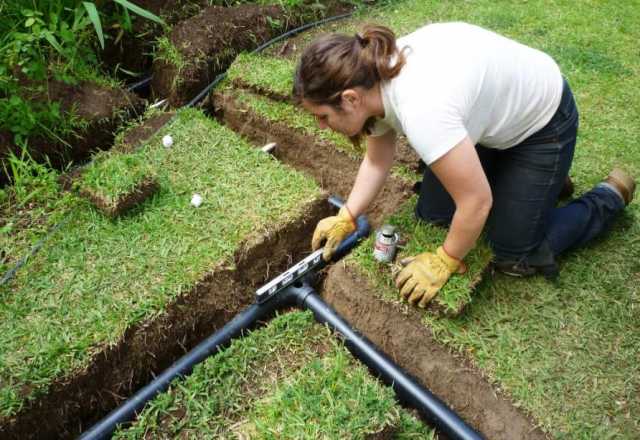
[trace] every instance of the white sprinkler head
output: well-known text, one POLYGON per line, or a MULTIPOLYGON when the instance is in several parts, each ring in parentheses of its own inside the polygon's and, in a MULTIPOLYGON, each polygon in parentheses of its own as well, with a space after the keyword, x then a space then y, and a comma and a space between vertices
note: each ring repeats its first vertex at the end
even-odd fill
POLYGON ((162 139, 163 146, 166 148, 170 148, 173 144, 173 140, 171 136, 169 135, 165 135, 162 139))
POLYGON ((197 193, 193 195, 191 201, 191 205, 192 205, 197 208, 198 207, 202 204, 203 198, 198 194, 197 193))

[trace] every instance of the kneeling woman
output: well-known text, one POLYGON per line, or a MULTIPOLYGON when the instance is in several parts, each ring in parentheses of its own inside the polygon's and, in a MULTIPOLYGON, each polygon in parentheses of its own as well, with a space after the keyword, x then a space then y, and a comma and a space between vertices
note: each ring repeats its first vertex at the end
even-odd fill
POLYGON ((304 52, 296 71, 293 92, 297 101, 315 116, 321 128, 329 128, 356 139, 365 134, 367 149, 348 200, 338 215, 320 220, 311 243, 315 250, 326 240, 324 256, 327 260, 343 238, 355 229, 354 218, 365 211, 382 187, 394 160, 396 136, 403 133, 427 166, 415 212, 420 220, 451 225, 445 241, 436 251, 416 255, 395 279, 402 296, 423 308, 453 274, 465 271, 463 261, 485 226, 495 257, 495 267, 506 273, 523 276, 538 273, 553 277, 557 272, 555 257, 569 248, 582 245, 606 229, 614 217, 631 201, 636 186, 632 178, 620 169, 614 169, 605 180, 590 191, 561 208, 555 207, 571 166, 578 127, 578 114, 572 93, 557 64, 548 55, 484 29, 464 23, 430 24, 396 41, 393 31, 381 26, 369 26, 355 36, 332 34, 318 38, 304 52))

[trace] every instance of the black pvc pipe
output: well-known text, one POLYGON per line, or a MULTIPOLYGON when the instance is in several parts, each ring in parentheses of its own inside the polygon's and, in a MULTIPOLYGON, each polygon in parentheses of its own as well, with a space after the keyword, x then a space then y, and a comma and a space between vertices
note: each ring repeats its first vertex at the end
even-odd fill
MULTIPOLYGON (((241 336, 243 332, 256 326, 259 321, 264 321, 272 316, 276 310, 294 305, 311 310, 318 322, 327 324, 336 332, 343 336, 347 347, 352 353, 395 390, 400 400, 417 409, 423 417, 452 440, 483 440, 481 436, 466 424, 461 418, 434 395, 406 373, 364 336, 355 330, 328 305, 319 296, 306 280, 291 286, 265 302, 259 304, 254 303, 219 330, 210 336, 117 408, 81 436, 81 440, 109 439, 117 425, 131 421, 144 407, 146 403, 158 394, 166 390, 174 379, 188 375, 196 364, 229 345, 232 340, 241 336)), ((345 254, 355 246, 359 240, 368 234, 369 225, 365 216, 357 218, 358 230, 341 243, 336 252, 334 260, 345 254)), ((331 198, 330 202, 338 207, 343 202, 337 198, 331 198)))
POLYGON ((143 79, 132 84, 127 87, 127 91, 132 92, 137 92, 138 89, 141 89, 149 87, 152 80, 152 75, 149 75, 143 79))
MULTIPOLYGON (((244 331, 255 327, 258 322, 266 320, 277 310, 295 304, 295 298, 289 294, 288 289, 276 295, 269 300, 259 304, 255 303, 234 317, 229 323, 196 346, 148 384, 141 389, 78 438, 84 440, 109 439, 119 424, 131 421, 142 410, 146 403, 160 393, 167 390, 172 380, 190 374, 195 364, 200 362, 224 348, 234 339, 241 336, 244 331)), ((357 230, 340 243, 334 254, 334 260, 347 253, 357 244, 360 239, 367 236, 370 228, 366 216, 362 215, 357 220, 357 230)), ((331 196, 328 202, 337 207, 342 206, 343 201, 339 197, 331 196)))
POLYGON ((382 352, 378 350, 374 344, 354 329, 327 304, 320 297, 312 288, 305 286, 296 290, 298 306, 312 311, 316 320, 320 323, 325 323, 333 330, 343 336, 345 344, 352 354, 372 370, 388 385, 392 387, 401 401, 418 410, 420 414, 438 430, 452 440, 480 440, 484 438, 465 423, 458 414, 452 410, 436 396, 420 384, 382 352))

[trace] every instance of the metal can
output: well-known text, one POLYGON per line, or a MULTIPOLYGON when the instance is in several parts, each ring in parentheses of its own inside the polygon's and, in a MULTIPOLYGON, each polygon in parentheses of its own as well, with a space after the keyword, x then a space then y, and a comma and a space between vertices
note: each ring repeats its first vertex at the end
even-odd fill
POLYGON ((399 237, 395 230, 394 226, 385 223, 376 233, 376 236, 373 255, 376 260, 383 263, 393 262, 396 254, 399 237))

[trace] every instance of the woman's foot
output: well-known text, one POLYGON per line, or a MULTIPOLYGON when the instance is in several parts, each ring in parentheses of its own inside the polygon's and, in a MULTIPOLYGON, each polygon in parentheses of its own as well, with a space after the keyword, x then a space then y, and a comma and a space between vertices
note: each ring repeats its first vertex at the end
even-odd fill
POLYGON ((625 204, 625 206, 629 205, 633 199, 636 186, 635 179, 627 172, 620 168, 614 168, 600 185, 611 188, 621 197, 625 204))

